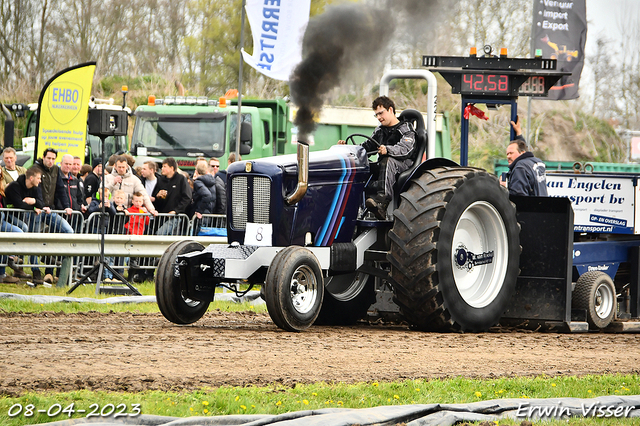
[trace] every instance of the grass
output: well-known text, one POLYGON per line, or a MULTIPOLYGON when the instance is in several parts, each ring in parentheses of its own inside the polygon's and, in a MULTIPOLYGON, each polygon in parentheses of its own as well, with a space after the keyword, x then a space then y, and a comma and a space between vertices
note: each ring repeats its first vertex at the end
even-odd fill
MULTIPOLYGON (((72 405, 75 410, 83 409, 90 410, 91 404, 98 404, 100 409, 111 410, 110 404, 121 409, 123 413, 133 413, 133 404, 139 404, 141 414, 181 417, 250 414, 282 414, 287 412, 330 408, 363 408, 392 405, 446 403, 468 403, 491 399, 516 398, 526 400, 532 398, 554 398, 565 397, 590 398, 607 395, 640 395, 640 375, 605 375, 601 376, 569 377, 506 378, 487 380, 468 379, 460 377, 442 380, 410 380, 399 382, 377 382, 350 384, 334 383, 320 383, 290 387, 278 385, 262 387, 226 387, 203 389, 193 392, 170 392, 150 391, 138 393, 126 393, 79 391, 60 393, 26 393, 18 397, 0 397, 0 423, 7 426, 21 425, 25 422, 24 410, 30 403, 37 409, 51 410, 52 414, 72 405), (21 406, 23 411, 14 417, 9 417, 9 413, 16 414, 21 406)), ((553 421, 544 425, 589 424, 601 424, 601 419, 587 417, 553 421)), ((68 414, 60 414, 55 417, 34 413, 33 417, 27 417, 30 423, 69 419, 68 414)), ((640 424, 640 419, 615 419, 616 424, 635 425, 640 424)), ((499 424, 520 424, 520 421, 506 420, 499 424)), ((86 417, 86 414, 75 413, 72 418, 86 417)))
MULTIPOLYGON (((71 302, 36 303, 29 301, 24 301, 7 298, 0 298, 0 312, 21 312, 25 313, 54 312, 74 313, 92 311, 103 313, 118 312, 155 313, 160 312, 156 303, 109 303, 71 302)), ((49 288, 41 286, 33 288, 26 285, 0 284, 0 292, 26 295, 67 296, 66 292, 69 288, 61 288, 54 286, 49 288)), ((238 303, 219 301, 215 301, 210 305, 209 310, 219 310, 225 312, 240 312, 245 311, 266 312, 265 304, 238 303)), ((115 296, 108 294, 95 295, 95 285, 84 285, 77 288, 69 297, 78 298, 84 298, 107 299, 115 296)), ((155 292, 154 282, 148 281, 134 285, 143 296, 153 296, 155 292)))
MULTIPOLYGON (((95 408, 107 412, 113 408, 116 412, 133 413, 137 403, 142 414, 176 417, 233 415, 242 414, 281 414, 289 412, 329 408, 364 408, 389 405, 446 403, 467 403, 493 399, 516 398, 520 399, 569 397, 588 398, 610 395, 640 395, 640 375, 602 375, 601 376, 565 377, 506 378, 483 380, 458 377, 438 380, 410 380, 395 382, 375 382, 351 384, 335 383, 319 383, 287 387, 277 384, 264 387, 253 386, 208 388, 187 392, 172 392, 150 391, 136 393, 94 392, 86 390, 59 393, 49 392, 28 392, 16 397, 0 397, 0 424, 8 426, 41 423, 67 419, 72 408, 77 411, 70 418, 84 417, 95 408), (25 416, 25 410, 31 405, 37 409, 49 410, 55 416, 34 412, 32 416, 25 416), (86 413, 78 413, 83 408, 86 413)), ((156 303, 112 304, 61 302, 46 304, 0 299, 0 312, 36 312, 51 311, 68 313, 94 311, 101 312, 159 312, 156 303)), ((546 421, 543 425, 594 425, 607 424, 640 425, 640 419, 602 419, 591 417, 546 421)), ((67 288, 45 288, 0 284, 0 292, 34 295, 48 295, 65 296, 67 288)), ((239 304, 215 301, 210 308, 225 311, 266 311, 264 305, 239 304)), ((95 296, 95 285, 78 287, 71 296, 78 298, 86 297, 102 299, 113 296, 103 294, 95 296)), ((153 295, 155 290, 153 281, 135 285, 143 295, 153 295)), ((515 420, 505 419, 498 422, 502 425, 519 425, 522 419, 515 420)))

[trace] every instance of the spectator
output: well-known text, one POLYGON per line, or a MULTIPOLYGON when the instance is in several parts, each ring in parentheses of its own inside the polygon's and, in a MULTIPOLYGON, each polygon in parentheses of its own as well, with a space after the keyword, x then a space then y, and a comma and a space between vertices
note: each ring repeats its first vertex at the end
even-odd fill
MULTIPOLYGON (((0 283, 16 283, 20 280, 14 271, 14 276, 7 276, 5 266, 1 266, 8 263, 9 259, 6 255, 2 255, 0 258, 0 283)), ((0 232, 22 232, 22 229, 5 220, 5 216, 4 212, 0 212, 0 232)), ((5 197, 4 170, 0 167, 0 208, 5 208, 4 197, 5 197)))
MULTIPOLYGON (((186 213, 186 210, 191 201, 192 192, 185 177, 177 172, 177 164, 174 158, 170 157, 163 160, 161 172, 162 176, 160 177, 152 195, 155 199, 158 212, 172 214, 186 213)), ((178 223, 176 218, 166 220, 157 232, 158 235, 169 235, 173 234, 178 223)))
POLYGON ((511 124, 516 134, 516 139, 509 143, 506 154, 509 166, 509 170, 507 173, 507 184, 510 195, 539 196, 548 196, 546 184, 546 167, 544 163, 530 152, 528 152, 526 142, 522 134, 520 122, 518 117, 516 122, 511 121, 511 124))
POLYGON ((16 164, 17 156, 16 150, 12 147, 6 147, 3 151, 2 155, 4 164, 2 168, 3 174, 2 180, 6 186, 17 179, 19 175, 23 175, 26 171, 25 168, 16 164))
MULTIPOLYGON (((127 230, 127 234, 134 235, 144 235, 145 228, 149 225, 150 220, 148 216, 140 216, 136 215, 130 217, 128 221, 125 225, 125 229, 127 230)), ((134 193, 132 200, 132 206, 126 210, 126 214, 147 214, 148 210, 143 206, 144 198, 141 193, 134 193)))
POLYGON ((199 156, 201 157, 197 157, 196 162, 194 168, 194 172, 196 167, 197 169, 198 164, 202 163, 203 164, 205 165, 205 171, 206 169, 208 173, 210 168, 209 162, 205 157, 199 156))
MULTIPOLYGON (((57 210, 64 209, 67 214, 71 215, 73 211, 78 211, 83 213, 87 211, 87 204, 84 199, 82 190, 79 179, 75 175, 75 170, 74 157, 69 154, 65 154, 62 158, 60 169, 59 171, 64 189, 61 197, 55 200, 57 210)), ((74 228, 75 232, 79 232, 78 226, 74 226, 74 228)), ((77 223, 74 220, 74 225, 77 223)))
MULTIPOLYGON (((81 194, 83 197, 84 193, 84 183, 80 173, 83 163, 80 157, 74 155, 73 159, 73 163, 72 174, 78 179, 80 190, 81 188, 81 194)), ((84 204, 88 207, 88 202, 84 204)))
POLYGON ((213 157, 209 160, 210 173, 215 176, 215 175, 219 170, 220 164, 218 159, 213 157))
POLYGON ((113 203, 116 213, 120 213, 124 214, 128 207, 127 204, 127 194, 122 190, 116 190, 113 194, 113 203))
POLYGON ((131 168, 128 164, 125 156, 118 156, 116 159, 114 168, 111 174, 105 176, 105 186, 115 195, 115 190, 123 190, 127 197, 125 210, 130 206, 132 197, 135 192, 140 192, 143 196, 145 200, 145 206, 151 214, 157 214, 156 210, 139 178, 133 175, 131 168))
POLYGON ((75 177, 79 179, 80 179, 80 171, 82 167, 83 163, 80 157, 74 155, 73 160, 73 165, 72 172, 75 177))
POLYGON ((36 160, 34 165, 40 168, 42 175, 42 180, 40 186, 44 205, 51 208, 55 208, 55 199, 56 195, 61 196, 63 191, 62 182, 58 180, 60 179, 59 168, 55 163, 58 154, 56 150, 52 148, 46 148, 41 159, 36 160))
POLYGON ((79 175, 79 179, 83 182, 83 186, 84 186, 84 182, 87 177, 92 171, 92 167, 88 164, 83 164, 80 169, 79 175))
MULTIPOLYGON (((101 187, 101 190, 96 192, 88 207, 87 212, 89 215, 97 212, 101 212, 103 203, 104 203, 105 213, 107 213, 106 217, 101 222, 105 233, 110 233, 110 228, 111 218, 117 214, 114 206, 110 199, 112 198, 108 188, 101 187)), ((101 233, 99 222, 98 220, 98 225, 94 225, 91 229, 91 232, 96 233, 101 233)))
MULTIPOLYGON (((39 167, 33 166, 27 170, 25 174, 18 177, 18 179, 7 186, 5 190, 6 201, 7 205, 24 210, 28 212, 25 216, 29 232, 39 232, 40 226, 44 215, 56 215, 51 212, 50 208, 44 205, 39 187, 42 177, 42 172, 39 167)), ((38 284, 43 284, 42 274, 39 268, 32 266, 33 278, 33 283, 38 284)), ((35 256, 32 256, 30 262, 35 265, 35 256)))
MULTIPOLYGON (((26 168, 16 165, 17 157, 16 150, 12 147, 6 147, 2 154, 4 165, 0 170, 0 185, 2 185, 2 191, 4 195, 4 189, 7 185, 16 180, 21 175, 25 174, 26 168)), ((23 232, 27 232, 28 230, 27 225, 16 216, 14 215, 8 215, 2 219, 9 225, 17 227, 23 232)), ((16 258, 13 256, 8 256, 8 266, 14 270, 14 277, 21 278, 31 278, 15 262, 16 258)))
MULTIPOLYGON (((227 211, 226 206, 226 196, 227 174, 227 170, 221 170, 216 173, 214 173, 215 177, 216 187, 216 203, 214 211, 215 214, 219 214, 226 215, 227 211)), ((234 152, 229 154, 228 161, 228 166, 236 161, 236 157, 234 152)), ((239 156, 238 160, 242 160, 240 156, 239 156)))
POLYGON ((135 159, 132 155, 128 153, 121 154, 126 158, 127 162, 127 163, 131 169, 133 174, 137 177, 140 178, 140 176, 136 171, 134 167, 135 165, 135 159))
MULTIPOLYGON (((141 214, 146 214, 148 213, 147 209, 143 206, 144 198, 141 193, 134 193, 132 200, 132 206, 127 209, 126 214, 131 215, 125 226, 128 235, 144 235, 146 227, 150 224, 150 218, 146 215, 142 216, 141 214)), ((138 267, 139 263, 137 258, 131 258, 129 265, 129 279, 135 282, 143 282, 149 279, 153 279, 153 270, 149 275, 142 269, 138 267)))
POLYGON ((91 203, 92 199, 96 196, 99 185, 100 186, 102 170, 102 158, 95 158, 93 161, 93 171, 85 178, 84 185, 84 195, 86 203, 91 203))
POLYGON ((46 148, 42 154, 42 158, 37 160, 33 166, 40 168, 41 182, 38 189, 43 203, 43 207, 47 207, 44 215, 40 216, 39 220, 49 225, 49 232, 62 232, 66 234, 73 234, 73 229, 65 219, 55 213, 51 213, 51 209, 56 209, 56 198, 61 200, 61 207, 65 209, 70 206, 64 196, 64 187, 61 174, 60 169, 56 164, 56 159, 59 152, 52 148, 46 148))
POLYGON ((187 216, 198 218, 194 222, 195 226, 194 235, 198 235, 201 226, 209 226, 210 219, 203 219, 203 214, 212 214, 214 210, 216 197, 215 177, 208 172, 209 167, 206 162, 197 162, 195 172, 194 170, 193 191, 192 202, 187 216))
POLYGON ((208 173, 208 167, 206 163, 198 163, 195 170, 193 183, 194 187, 192 198, 192 202, 190 216, 194 214, 199 219, 201 219, 203 214, 212 214, 216 201, 216 195, 215 180, 214 176, 208 173))
POLYGON ((107 165, 105 167, 105 174, 111 174, 115 165, 116 160, 119 156, 116 154, 114 154, 110 156, 107 161, 107 165))
MULTIPOLYGON (((150 195, 153 194, 156 185, 160 176, 160 175, 157 171, 157 164, 152 161, 147 161, 142 165, 141 170, 141 182, 145 188, 146 192, 150 195)), ((151 196, 150 198, 153 203, 155 198, 151 196)))

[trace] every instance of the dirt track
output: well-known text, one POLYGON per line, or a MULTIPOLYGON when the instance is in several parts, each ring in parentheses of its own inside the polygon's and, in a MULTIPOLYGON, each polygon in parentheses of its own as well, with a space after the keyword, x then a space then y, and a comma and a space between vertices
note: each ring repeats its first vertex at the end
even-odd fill
POLYGON ((62 391, 80 389, 138 391, 148 389, 170 390, 191 389, 207 386, 279 383, 290 385, 301 382, 330 381, 350 382, 460 376, 485 378, 502 376, 539 375, 579 375, 591 373, 640 373, 640 335, 584 334, 573 335, 548 333, 518 332, 471 334, 443 334, 415 332, 401 326, 358 325, 353 327, 313 327, 305 333, 290 333, 279 330, 266 314, 211 312, 193 326, 175 326, 158 314, 119 313, 115 314, 0 314, 0 395, 15 395, 25 390, 49 390, 62 391))

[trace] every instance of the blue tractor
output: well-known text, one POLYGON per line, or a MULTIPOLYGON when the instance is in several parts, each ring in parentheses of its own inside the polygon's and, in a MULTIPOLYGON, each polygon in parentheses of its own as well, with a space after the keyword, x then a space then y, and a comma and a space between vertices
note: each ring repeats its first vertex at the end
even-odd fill
MULTIPOLYGON (((228 244, 215 244, 205 247, 193 241, 178 241, 169 247, 160 260, 156 280, 156 295, 161 312, 170 322, 189 325, 201 318, 214 298, 217 286, 232 286, 240 280, 252 286, 260 286, 271 318, 278 327, 290 331, 301 331, 314 324, 348 324, 364 317, 372 304, 379 313, 399 313, 414 329, 441 331, 484 331, 498 322, 509 306, 519 274, 520 230, 515 206, 496 176, 481 169, 460 165, 449 159, 435 158, 433 146, 429 142, 435 134, 436 79, 430 71, 424 70, 390 71, 382 78, 380 92, 385 95, 392 78, 426 78, 431 100, 426 122, 417 110, 404 110, 399 119, 413 122, 417 135, 413 166, 398 176, 394 199, 388 209, 393 220, 376 220, 364 210, 364 200, 371 181, 369 155, 359 144, 337 145, 327 150, 309 154, 307 145, 299 144, 298 154, 234 163, 229 167, 227 188, 228 206, 227 230, 228 244), (381 301, 381 295, 386 288, 393 296, 381 301)), ((504 73, 509 89, 502 85, 491 96, 517 98, 519 86, 526 78, 514 71, 504 73)), ((474 75, 476 87, 481 77, 478 71, 474 75)), ((366 135, 351 135, 350 142, 366 135)))

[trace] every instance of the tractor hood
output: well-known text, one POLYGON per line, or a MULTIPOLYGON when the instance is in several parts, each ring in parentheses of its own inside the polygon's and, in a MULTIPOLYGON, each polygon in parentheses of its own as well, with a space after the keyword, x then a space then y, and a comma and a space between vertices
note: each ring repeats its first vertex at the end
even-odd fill
MULTIPOLYGON (((351 172, 369 172, 369 163, 365 149, 359 146, 345 145, 335 145, 328 150, 313 152, 309 153, 309 186, 322 182, 326 183, 326 178, 339 179, 344 173, 351 172)), ((268 165, 275 166, 282 170, 287 180, 293 178, 297 179, 298 169, 298 158, 296 154, 287 155, 265 158, 257 160, 249 160, 255 165, 254 169, 262 169, 261 165, 268 165)), ((244 161, 239 164, 232 164, 229 168, 230 172, 245 170, 244 161)))

